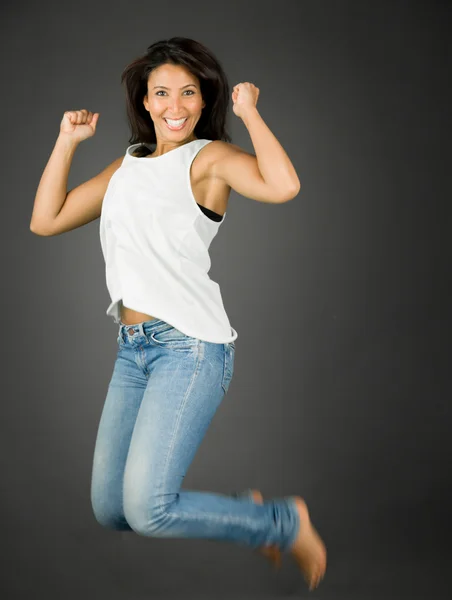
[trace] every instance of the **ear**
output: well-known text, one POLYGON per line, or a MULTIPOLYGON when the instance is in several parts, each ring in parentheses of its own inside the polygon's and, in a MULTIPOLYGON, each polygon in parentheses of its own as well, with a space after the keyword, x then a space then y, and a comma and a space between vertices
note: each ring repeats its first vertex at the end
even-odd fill
POLYGON ((147 94, 146 94, 143 99, 143 103, 147 111, 149 112, 149 107, 148 103, 147 94))

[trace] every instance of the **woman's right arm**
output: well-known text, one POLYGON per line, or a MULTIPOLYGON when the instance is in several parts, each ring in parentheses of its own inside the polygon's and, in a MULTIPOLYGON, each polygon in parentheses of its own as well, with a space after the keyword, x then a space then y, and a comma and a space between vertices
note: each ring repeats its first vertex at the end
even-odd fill
POLYGON ((121 166, 124 157, 122 156, 115 160, 96 176, 67 192, 67 181, 74 153, 80 142, 94 135, 97 117, 87 111, 77 111, 66 114, 63 118, 60 132, 51 155, 43 173, 36 193, 30 226, 30 230, 37 235, 46 236, 53 236, 72 230, 88 223, 99 217, 101 213, 103 199, 112 174, 121 166))

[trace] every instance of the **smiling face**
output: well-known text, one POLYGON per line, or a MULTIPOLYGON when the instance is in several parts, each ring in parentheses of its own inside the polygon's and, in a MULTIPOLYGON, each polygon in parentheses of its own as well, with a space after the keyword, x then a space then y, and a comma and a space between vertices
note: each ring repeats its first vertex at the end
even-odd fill
POLYGON ((170 64, 164 64, 152 71, 147 82, 148 90, 143 102, 154 124, 157 141, 156 154, 163 153, 167 150, 196 139, 194 129, 200 117, 205 104, 202 97, 198 78, 183 66, 170 64), (166 119, 180 120, 185 119, 181 127, 179 123, 168 123, 166 119))

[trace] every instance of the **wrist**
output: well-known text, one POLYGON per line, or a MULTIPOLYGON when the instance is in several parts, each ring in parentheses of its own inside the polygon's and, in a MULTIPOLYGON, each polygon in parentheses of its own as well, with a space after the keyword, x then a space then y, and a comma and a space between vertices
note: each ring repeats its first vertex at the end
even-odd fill
POLYGON ((56 141, 55 146, 57 148, 62 152, 63 152, 69 156, 73 156, 80 142, 72 138, 72 136, 62 133, 60 133, 56 141))
POLYGON ((257 109, 256 106, 255 106, 247 108, 241 115, 241 119, 245 124, 246 125, 249 120, 253 118, 257 115, 259 114, 257 109))
POLYGON ((80 141, 76 139, 71 135, 60 132, 57 138, 56 142, 58 145, 63 146, 68 149, 74 149, 79 145, 80 141))

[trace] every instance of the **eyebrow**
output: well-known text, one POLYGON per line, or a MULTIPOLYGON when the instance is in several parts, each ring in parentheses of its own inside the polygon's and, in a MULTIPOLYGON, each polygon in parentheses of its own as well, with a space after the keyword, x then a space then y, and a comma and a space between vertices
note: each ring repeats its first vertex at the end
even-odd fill
MULTIPOLYGON (((154 89, 156 88, 171 89, 169 88, 161 85, 158 85, 151 88, 154 89)), ((194 84, 188 84, 186 85, 181 87, 180 89, 183 89, 190 86, 198 87, 194 84)))

